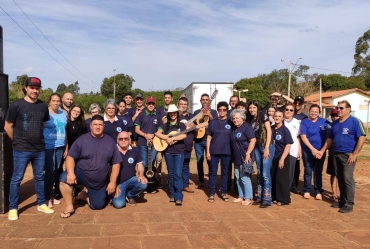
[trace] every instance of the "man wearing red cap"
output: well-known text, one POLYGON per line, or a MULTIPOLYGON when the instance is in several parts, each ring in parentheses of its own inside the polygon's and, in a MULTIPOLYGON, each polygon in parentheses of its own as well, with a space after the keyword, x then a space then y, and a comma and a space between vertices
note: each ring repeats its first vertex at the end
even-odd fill
POLYGON ((152 96, 148 96, 146 99, 146 109, 141 112, 137 117, 135 123, 135 131, 138 135, 137 144, 140 150, 142 159, 143 159, 143 163, 144 167, 148 167, 148 163, 153 163, 156 157, 157 152, 153 146, 152 151, 151 162, 148 162, 148 145, 152 145, 154 135, 158 128, 161 123, 161 118, 156 112, 156 99, 152 96))
POLYGON ((37 210, 49 214, 55 212, 45 204, 44 185, 45 148, 43 129, 45 124, 49 119, 49 113, 48 106, 42 101, 38 99, 41 87, 41 80, 35 77, 29 77, 26 81, 25 88, 22 89, 25 95, 24 98, 16 100, 10 105, 5 118, 5 130, 10 139, 13 141, 13 152, 14 168, 10 184, 9 203, 9 209, 8 220, 18 220, 18 204, 20 184, 23 178, 28 163, 32 163, 37 200, 37 210))

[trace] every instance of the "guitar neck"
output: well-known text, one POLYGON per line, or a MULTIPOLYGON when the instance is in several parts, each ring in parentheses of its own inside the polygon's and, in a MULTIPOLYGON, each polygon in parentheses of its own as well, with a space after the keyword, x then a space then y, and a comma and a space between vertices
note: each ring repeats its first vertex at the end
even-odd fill
POLYGON ((148 145, 148 170, 151 171, 152 171, 152 164, 151 160, 152 162, 151 156, 152 158, 152 145, 150 145, 152 144, 148 145))
MULTIPOLYGON (((202 108, 199 113, 192 118, 193 119, 188 120, 187 125, 188 125, 196 120, 199 116, 203 114, 202 108)), ((213 100, 216 96, 218 92, 219 91, 215 91, 212 95, 210 101, 209 100, 209 105, 203 108, 211 107, 210 106, 213 100)), ((208 109, 211 110, 211 108, 208 109)))
POLYGON ((197 128, 195 127, 197 126, 194 126, 192 127, 180 132, 173 135, 170 137, 175 137, 181 135, 181 134, 185 134, 197 128))

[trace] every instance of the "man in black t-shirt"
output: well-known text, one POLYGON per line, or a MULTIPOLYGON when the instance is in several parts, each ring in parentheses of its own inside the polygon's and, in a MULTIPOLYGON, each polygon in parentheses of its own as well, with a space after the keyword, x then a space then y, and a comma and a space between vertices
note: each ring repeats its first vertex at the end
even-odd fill
POLYGON ((117 139, 118 149, 121 155, 122 159, 120 173, 118 179, 118 183, 114 197, 112 203, 115 208, 123 208, 126 204, 126 196, 128 200, 128 205, 132 206, 136 206, 136 202, 134 198, 147 188, 147 179, 144 175, 144 167, 142 161, 140 150, 136 147, 131 147, 130 142, 130 135, 124 131, 119 133, 117 139))
POLYGON ((22 89, 25 95, 24 98, 16 100, 10 105, 5 118, 5 130, 10 139, 13 141, 13 152, 14 168, 10 184, 9 203, 9 209, 8 220, 18 220, 18 204, 20 184, 24 176, 25 171, 28 164, 32 163, 37 200, 37 210, 49 214, 55 212, 45 204, 44 185, 45 148, 43 132, 43 128, 45 124, 49 119, 49 111, 47 105, 38 98, 41 87, 41 80, 35 77, 29 77, 26 81, 25 88, 22 89))

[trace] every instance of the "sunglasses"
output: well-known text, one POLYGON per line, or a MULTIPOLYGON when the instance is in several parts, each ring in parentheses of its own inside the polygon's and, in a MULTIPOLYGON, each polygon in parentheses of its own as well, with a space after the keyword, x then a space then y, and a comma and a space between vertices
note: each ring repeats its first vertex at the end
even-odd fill
POLYGON ((302 105, 302 103, 298 101, 293 103, 296 105, 302 105))
POLYGON ((119 141, 128 141, 130 139, 127 137, 125 138, 118 138, 119 141))
POLYGON ((222 108, 218 109, 219 112, 224 111, 222 112, 226 112, 228 110, 225 108, 220 109, 222 108))
POLYGON ((345 109, 347 107, 336 107, 337 110, 341 110, 341 111, 345 109))
POLYGON ((150 103, 147 103, 147 105, 154 105, 156 104, 152 102, 148 102, 150 103))
POLYGON ((285 111, 294 112, 294 109, 285 109, 285 111))

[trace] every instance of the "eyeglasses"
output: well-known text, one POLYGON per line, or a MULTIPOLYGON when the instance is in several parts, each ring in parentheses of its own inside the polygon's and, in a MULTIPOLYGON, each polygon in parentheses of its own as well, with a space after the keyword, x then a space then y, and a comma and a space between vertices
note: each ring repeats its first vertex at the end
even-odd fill
POLYGON ((141 98, 136 98, 136 101, 143 101, 143 99, 141 98))
POLYGON ((108 107, 105 109, 110 110, 114 110, 116 108, 112 107, 108 107))
POLYGON ((294 112, 294 109, 285 109, 285 111, 294 112))
POLYGON ((302 105, 302 103, 298 101, 294 102, 295 105, 302 105))
POLYGON ((220 109, 222 108, 218 109, 219 112, 224 111, 222 112, 226 112, 228 110, 225 108, 220 109))
POLYGON ((130 139, 127 137, 125 138, 118 138, 119 141, 128 141, 130 139))
POLYGON ((336 107, 337 110, 341 110, 341 111, 345 109, 347 107, 336 107))

